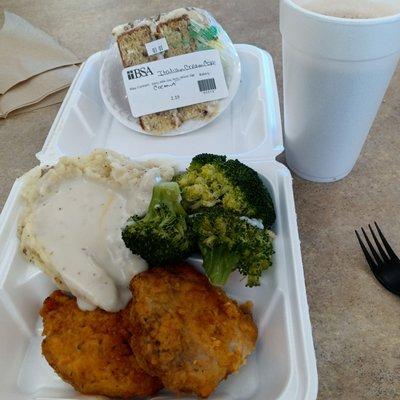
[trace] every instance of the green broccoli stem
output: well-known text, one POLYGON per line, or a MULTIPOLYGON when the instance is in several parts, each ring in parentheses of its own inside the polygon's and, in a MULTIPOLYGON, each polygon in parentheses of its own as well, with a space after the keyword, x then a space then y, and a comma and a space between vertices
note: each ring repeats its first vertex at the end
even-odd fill
POLYGON ((157 210, 160 203, 165 204, 169 210, 178 215, 186 215, 185 211, 180 203, 181 198, 181 194, 179 185, 175 182, 162 182, 154 186, 151 201, 149 205, 148 211, 143 220, 150 220, 154 218, 157 214, 157 210))
POLYGON ((238 256, 226 246, 214 246, 212 249, 206 246, 200 244, 200 248, 203 259, 203 266, 208 277, 211 283, 218 286, 222 286, 226 283, 231 272, 235 270, 237 265, 238 260, 238 256))

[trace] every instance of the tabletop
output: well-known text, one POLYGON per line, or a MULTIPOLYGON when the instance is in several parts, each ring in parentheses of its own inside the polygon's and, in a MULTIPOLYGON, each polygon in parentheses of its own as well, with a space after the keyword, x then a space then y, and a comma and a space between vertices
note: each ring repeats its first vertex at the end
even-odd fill
MULTIPOLYGON (((393 78, 359 160, 350 175, 339 182, 319 184, 305 181, 295 177, 293 181, 308 299, 316 353, 319 379, 319 399, 341 399, 345 400, 368 399, 394 399, 400 397, 400 298, 385 291, 372 277, 355 238, 354 229, 366 225, 374 220, 378 221, 394 248, 400 253, 400 134, 400 69, 393 78)), ((195 3, 186 1, 138 0, 70 0, 62 2, 55 0, 0 0, 0 11, 7 10, 15 13, 47 32, 82 59, 108 46, 111 28, 135 17, 142 17, 195 3)), ((235 43, 249 43, 267 50, 273 56, 281 100, 282 98, 281 39, 279 31, 279 0, 196 0, 196 6, 208 9, 224 27, 235 43)), ((14 180, 38 163, 34 154, 40 150, 60 105, 54 106, 0 120, 0 208, 4 204, 14 180)), ((284 155, 278 159, 284 163, 284 155)))

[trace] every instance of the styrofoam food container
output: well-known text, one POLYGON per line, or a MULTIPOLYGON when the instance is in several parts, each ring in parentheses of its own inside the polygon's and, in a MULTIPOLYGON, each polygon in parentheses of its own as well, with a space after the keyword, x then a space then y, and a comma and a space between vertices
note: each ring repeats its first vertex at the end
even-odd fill
MULTIPOLYGON (((138 118, 133 117, 128 100, 122 77, 122 73, 123 67, 120 55, 116 43, 106 51, 102 67, 100 70, 100 93, 108 111, 121 123, 135 131, 149 135, 155 135, 155 134, 144 130, 138 121, 138 118)), ((164 133, 160 136, 173 136, 180 135, 194 131, 208 124, 220 116, 229 105, 236 93, 239 85, 241 74, 241 69, 240 60, 237 54, 231 54, 231 62, 225 66, 224 70, 228 91, 228 97, 218 100, 218 111, 214 116, 208 119, 198 120, 190 120, 183 123, 180 127, 169 132, 164 133)))
MULTIPOLYGON (((225 288, 229 295, 241 301, 250 300, 254 301, 254 315, 259 331, 257 347, 245 366, 219 385, 211 399, 228 400, 315 400, 317 391, 317 375, 294 206, 291 176, 287 168, 274 159, 283 150, 278 98, 272 60, 266 52, 249 45, 237 45, 243 68, 242 79, 237 95, 230 106, 220 118, 190 135, 163 138, 136 134, 121 124, 108 113, 101 99, 98 82, 99 72, 104 56, 103 52, 96 53, 85 62, 71 87, 50 131, 42 151, 37 155, 42 165, 55 163, 61 155, 85 154, 97 147, 108 148, 135 158, 162 157, 173 157, 183 170, 194 154, 205 151, 223 154, 238 158, 259 172, 272 194, 277 214, 277 220, 273 228, 276 234, 274 266, 263 274, 260 287, 247 289, 239 274, 234 273, 225 288)), ((18 215, 21 209, 20 193, 22 182, 21 177, 15 183, 0 217, 0 348, 0 400, 53 399, 93 399, 98 397, 80 395, 58 377, 41 355, 41 321, 38 312, 44 299, 55 288, 50 279, 21 256, 16 232, 18 215)), ((177 397, 161 392, 156 399, 172 399, 177 397)))

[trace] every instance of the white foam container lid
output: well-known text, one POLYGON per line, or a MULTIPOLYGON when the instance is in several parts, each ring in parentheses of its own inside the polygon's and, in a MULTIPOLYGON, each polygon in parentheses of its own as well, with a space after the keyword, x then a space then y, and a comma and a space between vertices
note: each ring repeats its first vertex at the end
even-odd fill
MULTIPOLYGON (((229 295, 241 301, 250 300, 254 301, 254 315, 259 331, 257 347, 245 366, 222 382, 210 399, 229 400, 315 400, 317 395, 317 373, 304 280, 290 172, 274 159, 283 149, 279 105, 272 59, 265 51, 249 45, 236 45, 242 64, 242 78, 237 95, 227 110, 211 123, 197 131, 185 135, 172 137, 154 137, 133 132, 114 119, 104 106, 99 91, 99 73, 105 52, 94 53, 81 67, 59 111, 42 150, 37 156, 42 164, 55 163, 60 156, 86 154, 97 148, 108 148, 137 159, 162 156, 173 157, 184 170, 192 156, 202 152, 223 154, 240 159, 261 174, 273 197, 278 218, 273 228, 276 234, 274 265, 263 274, 260 288, 246 288, 239 274, 233 273, 225 289, 229 295)), ((41 355, 41 321, 38 315, 42 302, 55 287, 51 280, 21 256, 16 232, 18 216, 22 206, 19 195, 23 181, 19 178, 14 185, 0 217, 0 400, 53 399, 95 399, 100 397, 80 395, 56 375, 41 355)), ((161 392, 156 399, 173 399, 177 396, 161 392)))

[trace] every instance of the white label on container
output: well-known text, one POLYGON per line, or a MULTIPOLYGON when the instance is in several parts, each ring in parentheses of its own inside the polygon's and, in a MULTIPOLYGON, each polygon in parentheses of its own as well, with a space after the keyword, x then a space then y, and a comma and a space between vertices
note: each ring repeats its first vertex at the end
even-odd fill
POLYGON ((169 49, 167 42, 165 38, 161 38, 161 39, 156 40, 145 44, 146 49, 149 57, 150 56, 151 56, 165 51, 169 49))
POLYGON ((123 69, 122 75, 132 114, 136 118, 144 115, 199 103, 221 99, 229 95, 218 50, 205 50, 133 66, 123 69))

